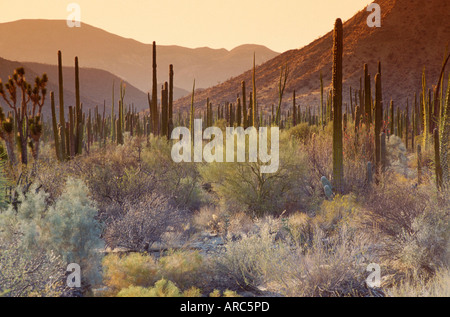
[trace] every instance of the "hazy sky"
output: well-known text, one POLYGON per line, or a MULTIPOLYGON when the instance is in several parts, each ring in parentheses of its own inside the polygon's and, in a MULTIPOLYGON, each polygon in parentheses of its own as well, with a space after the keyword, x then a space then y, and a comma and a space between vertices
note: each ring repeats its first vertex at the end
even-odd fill
POLYGON ((339 17, 345 21, 351 17, 358 11, 365 8, 373 0, 23 0, 17 1, 0 0, 0 22, 7 22, 22 19, 68 19, 67 4, 78 3, 81 10, 81 21, 124 37, 133 38, 146 44, 155 41, 161 45, 178 45, 192 48, 199 47, 223 48, 230 49, 242 44, 261 44, 279 52, 304 46, 332 29, 336 18, 339 17))

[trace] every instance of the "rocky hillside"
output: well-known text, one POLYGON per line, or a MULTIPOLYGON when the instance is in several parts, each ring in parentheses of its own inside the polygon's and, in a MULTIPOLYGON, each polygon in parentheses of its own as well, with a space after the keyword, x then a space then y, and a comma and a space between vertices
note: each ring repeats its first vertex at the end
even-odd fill
MULTIPOLYGON (((349 102, 349 93, 350 87, 359 89, 360 78, 363 74, 363 64, 367 63, 373 80, 377 67, 377 62, 381 61, 383 77, 382 81, 384 104, 392 98, 399 105, 406 105, 406 99, 421 90, 421 75, 424 67, 428 86, 436 83, 442 64, 446 48, 450 41, 450 2, 439 0, 376 0, 381 8, 381 28, 371 28, 367 26, 367 18, 370 13, 364 8, 344 23, 344 46, 343 75, 344 102, 349 102)), ((332 25, 330 25, 330 32, 303 48, 288 51, 256 67, 256 79, 258 104, 268 108, 273 103, 277 104, 280 67, 288 65, 290 72, 283 100, 286 107, 291 104, 293 90, 295 89, 298 103, 302 105, 317 105, 320 101, 320 73, 322 71, 326 93, 331 84, 331 73, 332 25)), ((207 96, 214 103, 235 102, 243 80, 247 82, 247 93, 251 92, 251 71, 246 72, 212 88, 196 92, 196 107, 203 107, 207 96)), ((177 101, 176 106, 188 110, 190 103, 190 95, 177 101)), ((248 60, 250 68, 252 62, 248 60)))

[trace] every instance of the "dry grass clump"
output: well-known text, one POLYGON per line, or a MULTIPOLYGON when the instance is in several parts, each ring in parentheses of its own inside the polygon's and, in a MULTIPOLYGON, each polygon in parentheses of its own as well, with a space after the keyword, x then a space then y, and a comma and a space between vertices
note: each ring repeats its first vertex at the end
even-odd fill
MULTIPOLYGON (((257 292, 262 290, 285 296, 352 296, 371 295, 371 290, 364 284, 367 276, 366 267, 373 259, 368 250, 368 236, 347 224, 347 220, 350 216, 343 213, 339 216, 332 210, 333 215, 318 217, 311 217, 305 214, 297 214, 290 216, 287 220, 273 219, 258 220, 254 231, 235 241, 229 241, 225 246, 225 252, 218 257, 218 266, 224 274, 231 276, 237 285, 245 289, 257 292), (330 227, 329 219, 334 219, 334 228, 330 227)), ((337 209, 342 211, 342 202, 337 202, 337 209)))
POLYGON ((438 193, 433 185, 412 186, 408 183, 394 182, 390 181, 376 187, 365 198, 367 213, 366 225, 374 229, 374 237, 377 237, 377 253, 389 268, 407 276, 421 276, 426 279, 434 276, 439 269, 448 265, 449 253, 448 254, 450 202, 448 190, 438 193))

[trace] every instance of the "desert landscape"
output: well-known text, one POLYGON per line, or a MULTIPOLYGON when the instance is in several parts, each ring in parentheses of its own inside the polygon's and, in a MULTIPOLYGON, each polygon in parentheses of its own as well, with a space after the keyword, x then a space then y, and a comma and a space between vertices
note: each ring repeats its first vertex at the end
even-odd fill
MULTIPOLYGON (((0 297, 205 297, 266 298, 311 297, 448 297, 450 293, 450 179, 448 158, 450 144, 450 3, 440 0, 376 0, 375 13, 379 7, 381 26, 370 26, 371 10, 362 7, 347 21, 336 16, 327 33, 303 47, 278 52, 260 44, 243 44, 231 49, 142 43, 84 23, 80 27, 68 28, 66 20, 26 19, 0 23, 0 142, 0 297)), ((295 48, 296 30, 287 30, 295 48)))

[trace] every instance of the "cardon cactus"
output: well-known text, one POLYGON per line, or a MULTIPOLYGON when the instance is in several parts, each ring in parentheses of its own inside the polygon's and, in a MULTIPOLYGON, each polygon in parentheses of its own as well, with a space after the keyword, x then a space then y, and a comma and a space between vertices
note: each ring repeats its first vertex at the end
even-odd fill
POLYGON ((381 74, 377 73, 375 77, 375 132, 374 130, 375 138, 375 161, 377 169, 378 170, 381 164, 381 158, 380 139, 380 135, 382 127, 382 123, 383 113, 382 104, 381 81, 381 74))
POLYGON ((343 45, 343 27, 341 19, 336 19, 333 37, 333 58, 332 75, 333 97, 333 181, 337 192, 343 192, 343 143, 342 120, 342 67, 343 45))

